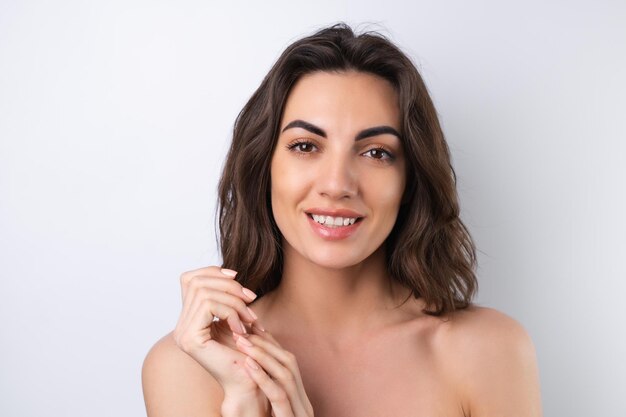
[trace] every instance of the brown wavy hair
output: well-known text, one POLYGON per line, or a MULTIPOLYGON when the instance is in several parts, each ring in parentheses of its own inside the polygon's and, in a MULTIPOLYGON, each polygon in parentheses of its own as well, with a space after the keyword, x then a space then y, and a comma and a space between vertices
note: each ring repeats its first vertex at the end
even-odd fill
POLYGON ((467 229, 459 217, 460 210, 456 190, 456 176, 450 161, 450 154, 433 104, 426 87, 414 64, 402 51, 383 35, 370 31, 357 35, 346 23, 338 23, 292 43, 284 51, 237 117, 234 125, 233 138, 219 184, 219 240, 224 266, 238 271, 237 280, 261 296, 280 284, 283 262, 282 237, 273 217, 270 196, 270 162, 279 133, 279 124, 290 89, 302 75, 319 71, 338 72, 353 70, 377 75, 391 82, 398 94, 401 114, 401 134, 407 162, 407 186, 395 225, 385 243, 388 271, 392 278, 412 289, 412 294, 423 299, 428 306, 425 312, 432 315, 441 315, 454 310, 468 307, 477 288, 475 247, 467 229))

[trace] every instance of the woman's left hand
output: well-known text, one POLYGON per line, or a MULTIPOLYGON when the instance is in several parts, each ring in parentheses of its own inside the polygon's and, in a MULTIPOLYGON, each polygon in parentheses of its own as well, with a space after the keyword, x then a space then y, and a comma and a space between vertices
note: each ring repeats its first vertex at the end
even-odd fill
POLYGON ((279 343, 267 332, 254 325, 252 327, 253 334, 237 337, 237 346, 239 350, 247 355, 246 361, 246 370, 250 376, 254 380, 270 402, 273 417, 314 417, 313 409, 305 391, 295 356, 281 347, 279 343))

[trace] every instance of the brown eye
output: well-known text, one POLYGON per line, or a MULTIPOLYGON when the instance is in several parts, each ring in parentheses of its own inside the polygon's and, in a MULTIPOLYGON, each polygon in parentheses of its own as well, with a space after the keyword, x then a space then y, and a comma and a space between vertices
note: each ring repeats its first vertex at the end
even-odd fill
POLYGON ((313 143, 304 141, 305 142, 297 142, 290 145, 288 147, 289 150, 299 153, 310 153, 314 151, 316 147, 313 143))
POLYGON ((309 143, 301 143, 296 146, 298 150, 298 151, 307 153, 312 151, 313 149, 313 145, 309 143))
POLYGON ((385 150, 381 148, 374 148, 365 152, 364 155, 366 155, 373 159, 382 160, 392 159, 392 155, 388 152, 385 150))

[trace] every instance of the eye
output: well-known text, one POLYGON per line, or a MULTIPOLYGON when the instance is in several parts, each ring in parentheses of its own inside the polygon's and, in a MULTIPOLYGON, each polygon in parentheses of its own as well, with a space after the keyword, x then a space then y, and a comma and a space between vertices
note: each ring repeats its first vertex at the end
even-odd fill
POLYGON ((290 151, 293 151, 299 153, 309 153, 313 152, 316 148, 316 146, 311 142, 304 140, 301 140, 288 144, 287 147, 290 151))
POLYGON ((378 148, 373 148, 367 151, 363 154, 371 158, 378 160, 393 160, 393 155, 382 147, 376 147, 378 148))

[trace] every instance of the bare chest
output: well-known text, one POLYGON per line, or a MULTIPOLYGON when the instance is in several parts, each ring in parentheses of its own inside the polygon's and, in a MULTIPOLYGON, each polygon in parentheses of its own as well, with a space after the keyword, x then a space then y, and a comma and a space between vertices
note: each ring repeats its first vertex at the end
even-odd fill
POLYGON ((463 417, 459 399, 428 344, 417 342, 409 337, 400 337, 396 339, 380 339, 346 352, 332 352, 309 346, 294 350, 302 375, 304 385, 317 417, 382 417, 386 416, 403 417, 463 417))

